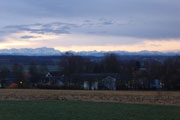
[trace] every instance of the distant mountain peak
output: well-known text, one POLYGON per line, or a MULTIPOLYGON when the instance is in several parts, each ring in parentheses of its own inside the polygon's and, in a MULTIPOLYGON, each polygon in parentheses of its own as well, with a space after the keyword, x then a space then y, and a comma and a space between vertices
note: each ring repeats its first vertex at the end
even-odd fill
MULTIPOLYGON (((65 52, 62 52, 53 48, 43 47, 39 48, 22 48, 18 49, 14 48, 10 49, 0 49, 0 55, 16 55, 33 56, 57 56, 65 54, 65 52)), ((108 51, 110 52, 101 51, 99 52, 95 50, 93 51, 79 51, 81 52, 67 51, 68 52, 69 52, 75 55, 86 56, 104 56, 105 54, 112 53, 119 55, 133 55, 150 56, 167 56, 180 55, 180 52, 167 52, 151 51, 145 50, 138 52, 119 51, 108 51)))
POLYGON ((18 49, 14 48, 10 49, 0 49, 0 55, 18 55, 33 56, 42 56, 57 55, 62 55, 62 52, 59 51, 54 49, 55 48, 51 48, 43 47, 41 48, 22 48, 18 49))

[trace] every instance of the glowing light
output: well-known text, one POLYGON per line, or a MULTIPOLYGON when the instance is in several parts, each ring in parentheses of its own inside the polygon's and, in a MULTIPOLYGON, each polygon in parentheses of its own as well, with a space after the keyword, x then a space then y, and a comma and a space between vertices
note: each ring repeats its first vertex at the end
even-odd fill
POLYGON ((21 86, 23 83, 23 81, 20 81, 21 86))

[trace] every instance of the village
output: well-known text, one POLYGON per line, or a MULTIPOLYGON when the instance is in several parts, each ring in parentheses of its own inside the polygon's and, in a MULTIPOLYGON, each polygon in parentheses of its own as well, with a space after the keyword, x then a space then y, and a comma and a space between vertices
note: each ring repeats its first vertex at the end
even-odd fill
POLYGON ((60 89, 83 90, 161 90, 165 89, 165 81, 157 76, 153 77, 149 71, 149 67, 143 62, 139 62, 135 61, 133 66, 132 64, 129 69, 126 65, 122 65, 120 70, 118 57, 114 55, 110 55, 106 56, 105 60, 108 60, 108 63, 113 63, 109 65, 109 67, 105 64, 108 70, 107 71, 103 71, 97 67, 98 65, 94 66, 95 72, 85 72, 80 70, 82 66, 79 64, 84 64, 88 69, 93 66, 92 62, 87 64, 85 60, 81 57, 77 56, 66 56, 61 62, 64 69, 61 69, 61 71, 49 71, 47 70, 40 74, 41 71, 38 71, 35 62, 30 65, 29 71, 25 72, 21 70, 22 66, 17 64, 13 66, 14 71, 8 72, 4 70, 0 72, 1 79, 0 80, 0 88, 21 88, 26 89, 24 88, 30 89, 34 88, 35 89, 60 89), (151 77, 148 77, 149 73, 151 77))
MULTIPOLYGON (((98 90, 117 90, 117 82, 121 82, 121 78, 120 74, 115 73, 99 74, 87 74, 77 75, 73 75, 70 77, 65 76, 60 74, 57 74, 57 72, 48 72, 43 78, 42 76, 42 80, 34 85, 30 83, 30 76, 28 73, 24 73, 25 78, 24 79, 19 81, 19 83, 16 82, 15 78, 12 74, 6 79, 1 81, 0 88, 33 88, 52 89, 71 89, 98 90)), ((148 87, 145 80, 143 79, 134 80, 130 81, 129 81, 123 85, 124 84, 120 84, 126 88, 124 89, 138 89, 138 86, 142 86, 142 89, 162 89, 163 87, 163 85, 162 80, 157 80, 159 79, 154 80, 152 84, 151 84, 149 88, 148 87)))

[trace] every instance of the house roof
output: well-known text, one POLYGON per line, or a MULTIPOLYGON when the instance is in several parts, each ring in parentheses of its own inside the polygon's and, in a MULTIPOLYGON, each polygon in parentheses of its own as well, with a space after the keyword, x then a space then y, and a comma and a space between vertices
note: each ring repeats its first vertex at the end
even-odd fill
POLYGON ((54 71, 52 72, 47 72, 49 73, 53 76, 60 76, 60 72, 58 71, 54 71))
POLYGON ((117 78, 115 79, 120 79, 120 74, 116 73, 86 73, 82 74, 73 74, 71 77, 79 76, 77 77, 81 78, 81 80, 85 81, 89 80, 94 81, 101 80, 109 76, 110 77, 117 78))

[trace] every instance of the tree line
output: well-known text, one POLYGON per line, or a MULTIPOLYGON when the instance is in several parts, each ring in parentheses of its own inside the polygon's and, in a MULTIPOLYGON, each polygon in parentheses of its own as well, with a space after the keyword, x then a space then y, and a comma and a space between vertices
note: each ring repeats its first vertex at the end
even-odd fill
POLYGON ((118 82, 117 80, 117 85, 118 89, 149 89, 151 84, 153 84, 154 80, 160 80, 162 88, 166 90, 179 90, 180 88, 180 57, 178 56, 170 57, 165 60, 148 59, 146 60, 122 60, 121 57, 115 54, 108 54, 104 56, 101 60, 96 60, 90 59, 86 57, 80 56, 75 56, 71 54, 68 54, 64 55, 61 61, 60 66, 62 67, 62 71, 61 72, 67 76, 74 74, 95 73, 93 74, 100 73, 115 73, 120 74, 121 78, 118 82), (127 88, 127 84, 131 84, 129 88, 127 88), (140 83, 140 80, 143 80, 143 84, 140 83))
MULTIPOLYGON (((168 90, 179 90, 180 88, 180 57, 178 56, 170 57, 165 60, 148 59, 144 60, 138 60, 130 59, 124 60, 120 58, 122 57, 115 54, 108 54, 103 57, 99 59, 93 59, 89 57, 73 55, 73 54, 68 53, 64 55, 63 55, 59 61, 60 61, 58 65, 59 67, 59 71, 60 75, 64 75, 68 77, 67 78, 74 74, 83 74, 88 73, 95 74, 116 73, 120 75, 121 79, 117 80, 117 88, 120 89, 149 89, 151 84, 153 83, 155 79, 162 80, 161 84, 163 89, 168 90), (143 80, 144 84, 140 84, 140 80, 143 80)), ((10 76, 9 72, 10 73, 13 73, 13 76, 15 80, 18 84, 20 84, 25 81, 25 79, 24 72, 25 74, 24 66, 21 64, 14 64, 11 69, 11 70, 6 67, 0 69, 0 79, 1 83, 5 82, 6 78, 10 76)), ((44 65, 39 68, 35 62, 31 62, 27 71, 30 76, 29 81, 34 85, 42 80, 45 75, 49 70, 48 71, 48 66, 44 65)))

